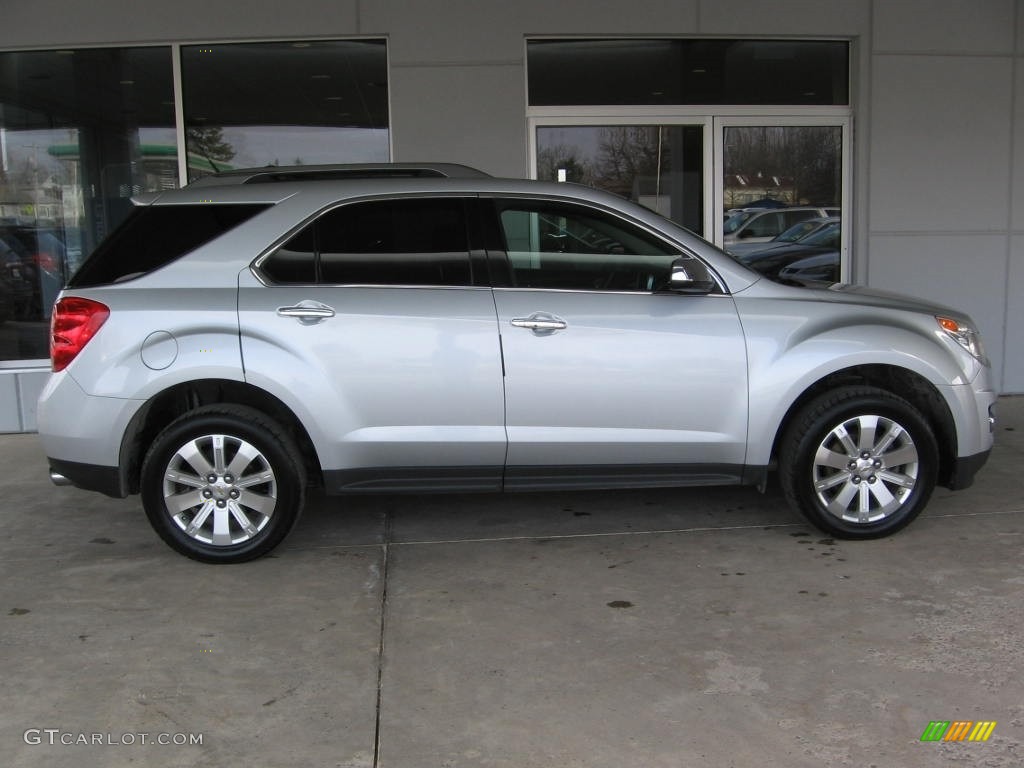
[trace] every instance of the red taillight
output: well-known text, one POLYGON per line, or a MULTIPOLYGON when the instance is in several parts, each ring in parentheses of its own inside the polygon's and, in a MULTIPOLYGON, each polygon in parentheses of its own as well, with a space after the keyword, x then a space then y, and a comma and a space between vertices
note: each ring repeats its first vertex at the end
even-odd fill
POLYGON ((58 372, 66 368, 97 332, 109 316, 109 308, 100 302, 78 297, 67 297, 59 300, 54 307, 51 319, 50 351, 53 371, 58 372))

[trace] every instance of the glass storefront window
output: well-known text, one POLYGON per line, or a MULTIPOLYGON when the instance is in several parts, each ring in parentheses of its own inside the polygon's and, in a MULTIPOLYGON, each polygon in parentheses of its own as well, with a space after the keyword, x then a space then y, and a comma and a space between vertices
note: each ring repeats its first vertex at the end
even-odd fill
POLYGON ((537 128, 537 179, 581 183, 612 192, 652 209, 699 234, 703 234, 703 127, 698 125, 604 125, 600 126, 541 126, 537 128))
POLYGON ((41 359, 48 357, 48 321, 54 296, 96 243, 122 220, 130 206, 129 198, 136 193, 177 186, 174 97, 170 47, 121 49, 91 49, 0 53, 0 361, 41 359))
POLYGON ((763 206, 767 204, 790 206, 814 206, 836 208, 841 207, 842 163, 842 128, 838 126, 815 126, 777 125, 773 126, 725 126, 724 131, 724 179, 723 202, 725 211, 732 209, 763 206))
POLYGON ((85 258, 128 215, 132 195, 180 186, 180 165, 187 167, 188 181, 229 167, 387 161, 390 157, 386 41, 360 40, 199 45, 181 48, 183 103, 175 96, 172 47, 104 48, 0 53, 0 362, 41 360, 48 357, 48 322, 53 299, 85 258), (176 110, 184 115, 187 162, 179 164, 176 110))
POLYGON ((203 44, 182 48, 182 76, 189 181, 227 168, 355 162, 384 162, 390 158, 389 142, 386 43, 382 40, 203 44))

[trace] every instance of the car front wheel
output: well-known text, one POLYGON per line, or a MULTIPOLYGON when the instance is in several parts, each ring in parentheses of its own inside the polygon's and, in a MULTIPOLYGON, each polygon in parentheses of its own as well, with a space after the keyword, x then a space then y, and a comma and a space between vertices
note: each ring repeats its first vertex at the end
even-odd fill
POLYGON ((812 401, 797 414, 780 445, 780 481, 786 498, 813 524, 836 537, 856 539, 886 536, 906 526, 921 512, 935 487, 938 468, 938 452, 934 432, 914 406, 886 390, 865 386, 849 386, 827 393, 812 401))
POLYGON ((154 441, 145 458, 141 475, 141 495, 148 519, 162 539, 180 553, 197 560, 214 563, 246 562, 267 553, 283 540, 296 522, 303 505, 305 478, 301 458, 291 439, 277 424, 252 408, 225 405, 201 407, 172 422, 154 441))

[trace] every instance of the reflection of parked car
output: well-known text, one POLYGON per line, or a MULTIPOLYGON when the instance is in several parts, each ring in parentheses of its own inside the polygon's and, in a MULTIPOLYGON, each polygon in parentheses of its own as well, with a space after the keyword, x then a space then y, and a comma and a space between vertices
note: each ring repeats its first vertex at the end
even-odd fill
POLYGON ((839 281, 840 269, 839 251, 830 251, 813 256, 805 257, 782 268, 779 272, 778 278, 780 282, 801 285, 807 287, 827 287, 839 281))
POLYGON ((798 242, 803 238, 808 236, 828 225, 839 221, 839 217, 814 217, 797 223, 767 242, 738 242, 729 244, 726 249, 730 253, 736 256, 741 256, 798 242))
POLYGON ((767 209, 753 208, 736 210, 724 223, 724 242, 727 248, 731 244, 739 241, 748 242, 766 242, 777 236, 795 224, 807 219, 818 217, 839 216, 839 208, 807 207, 792 207, 780 209, 767 209))
POLYGON ((841 240, 841 224, 835 222, 802 239, 796 243, 756 252, 739 257, 741 262, 770 278, 777 279, 781 269, 799 260, 824 254, 833 254, 837 264, 838 263, 841 240))
POLYGON ((29 226, 8 226, 3 229, 4 239, 20 258, 21 268, 30 290, 29 296, 18 314, 21 319, 49 319, 52 306, 65 281, 67 251, 59 229, 29 226))
POLYGON ((58 299, 52 325, 52 374, 39 400, 36 423, 55 480, 119 496, 137 493, 155 531, 178 552, 210 562, 242 561, 266 553, 288 535, 311 485, 336 493, 567 489, 764 483, 775 469, 793 507, 833 535, 871 539, 903 528, 923 509, 935 485, 964 488, 986 459, 993 440, 990 411, 996 400, 990 367, 971 319, 951 309, 853 287, 819 292, 772 283, 697 236, 648 210, 610 194, 578 185, 481 178, 411 178, 259 179, 257 184, 231 176, 140 198, 129 216, 88 258, 58 299))
POLYGON ((0 271, 0 323, 5 322, 14 317, 14 311, 13 294, 9 283, 3 271, 0 271))
POLYGON ((0 274, 9 307, 10 319, 23 319, 28 317, 31 312, 34 292, 34 280, 35 270, 28 261, 28 254, 20 240, 7 228, 0 228, 0 274))

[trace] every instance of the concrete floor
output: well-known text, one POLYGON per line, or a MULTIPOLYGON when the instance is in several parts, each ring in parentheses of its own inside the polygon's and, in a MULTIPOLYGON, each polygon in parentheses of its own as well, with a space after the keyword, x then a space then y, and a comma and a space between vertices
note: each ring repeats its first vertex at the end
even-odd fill
POLYGON ((940 489, 922 518, 889 540, 854 543, 828 539, 795 517, 775 492, 729 489, 450 497, 315 498, 290 538, 271 557, 240 566, 205 566, 176 555, 151 532, 136 498, 118 501, 50 484, 35 435, 0 437, 0 575, 0 761, 3 765, 89 768, 125 766, 471 768, 537 768, 891 766, 1019 766, 1024 763, 1024 483, 1024 397, 1001 402, 997 448, 974 488, 956 494, 940 489), (920 736, 932 720, 997 721, 987 743, 926 743, 920 736), (148 743, 192 739, 202 744, 148 743))

